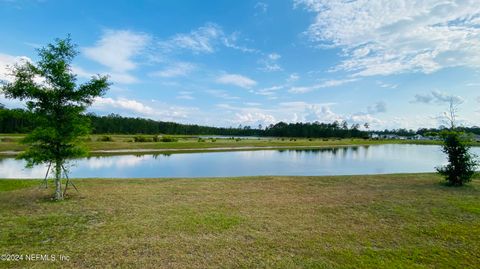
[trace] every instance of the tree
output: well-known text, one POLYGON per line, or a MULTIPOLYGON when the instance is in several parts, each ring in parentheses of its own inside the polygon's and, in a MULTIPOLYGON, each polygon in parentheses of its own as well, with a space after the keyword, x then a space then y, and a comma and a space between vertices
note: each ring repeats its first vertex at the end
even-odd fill
POLYGON ((437 171, 447 180, 450 185, 455 186, 461 186, 470 181, 474 174, 477 166, 476 156, 469 152, 470 147, 467 144, 463 137, 462 139, 463 133, 453 130, 442 132, 442 136, 444 139, 444 144, 442 150, 447 155, 448 163, 446 166, 436 167, 437 171))
POLYGON ((450 129, 455 129, 456 127, 458 115, 459 107, 463 102, 464 101, 460 98, 455 96, 450 96, 448 100, 448 109, 444 114, 445 123, 450 126, 450 129))
POLYGON ((449 184, 453 186, 461 186, 470 181, 473 176, 478 165, 475 155, 469 152, 470 148, 467 144, 464 133, 457 130, 458 107, 463 102, 459 99, 455 99, 450 97, 448 111, 444 113, 446 120, 450 126, 450 129, 442 131, 441 135, 444 141, 442 147, 442 151, 447 154, 448 162, 446 166, 437 167, 436 169, 438 173, 445 177, 449 184))
POLYGON ((28 168, 39 164, 49 164, 53 166, 55 185, 55 200, 62 200, 64 195, 61 182, 62 170, 66 173, 65 166, 69 159, 86 155, 86 149, 80 145, 80 137, 88 134, 90 130, 88 118, 84 114, 87 107, 92 104, 95 97, 104 95, 109 86, 106 76, 93 76, 89 82, 76 86, 76 75, 72 74, 71 65, 73 59, 78 53, 69 36, 65 39, 56 39, 54 43, 38 50, 40 60, 36 63, 25 62, 13 67, 12 74, 15 79, 11 82, 3 82, 2 89, 7 98, 12 98, 26 101, 27 107, 32 113, 35 124, 34 130, 25 137, 22 142, 28 145, 27 150, 18 157, 26 159, 28 168))

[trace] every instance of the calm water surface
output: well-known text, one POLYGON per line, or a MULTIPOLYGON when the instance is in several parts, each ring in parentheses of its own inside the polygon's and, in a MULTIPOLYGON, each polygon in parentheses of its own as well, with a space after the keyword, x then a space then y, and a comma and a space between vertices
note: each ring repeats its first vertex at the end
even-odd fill
MULTIPOLYGON (((268 175, 337 175, 430 172, 434 171, 435 166, 446 163, 446 159, 439 146, 413 145, 376 145, 368 146, 320 149, 284 150, 268 150, 174 154, 105 156, 101 157, 93 157, 71 161, 70 176, 77 178, 89 178, 93 177, 112 178, 176 177, 214 177, 268 175)), ((0 162, 0 178, 43 178, 46 172, 46 167, 40 166, 29 169, 24 168, 24 161, 4 157, 0 162)), ((480 156, 480 148, 471 148, 474 153, 480 156)))

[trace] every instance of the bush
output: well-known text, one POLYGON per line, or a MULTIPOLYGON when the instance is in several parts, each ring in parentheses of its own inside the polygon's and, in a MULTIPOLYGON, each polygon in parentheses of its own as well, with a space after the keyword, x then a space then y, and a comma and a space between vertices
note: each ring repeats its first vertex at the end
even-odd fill
POLYGON ((154 141, 143 136, 135 136, 134 138, 134 142, 151 142, 154 141))
POLYGON ((202 138, 198 138, 198 142, 204 142, 206 141, 202 138))
POLYGON ((162 136, 160 140, 162 142, 177 142, 178 140, 177 138, 170 136, 162 136))
POLYGON ((111 136, 103 136, 99 138, 98 141, 107 142, 113 142, 113 140, 111 136))
POLYGON ((454 131, 447 131, 441 134, 444 140, 442 150, 447 155, 448 163, 446 166, 438 167, 436 169, 438 173, 445 177, 449 185, 456 186, 461 186, 470 181, 475 174, 475 170, 478 165, 475 155, 469 152, 470 148, 466 143, 462 136, 462 133, 454 131))

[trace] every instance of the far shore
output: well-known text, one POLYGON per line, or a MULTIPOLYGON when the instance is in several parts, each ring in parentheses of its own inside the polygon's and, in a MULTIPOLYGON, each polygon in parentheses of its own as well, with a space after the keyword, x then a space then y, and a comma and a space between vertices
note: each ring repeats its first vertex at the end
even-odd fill
MULTIPOLYGON (((181 153, 200 152, 233 151, 277 149, 312 149, 332 147, 357 146, 382 145, 385 144, 409 144, 432 145, 440 145, 442 141, 430 140, 385 140, 363 139, 315 138, 259 138, 255 139, 207 138, 200 139, 190 136, 174 136, 178 140, 174 142, 133 142, 134 135, 106 135, 93 135, 85 140, 85 146, 89 150, 91 155, 111 155, 159 153, 181 153), (101 141, 106 137, 110 138, 112 141, 101 141)), ((0 134, 0 156, 15 156, 22 152, 26 147, 20 142, 24 135, 12 134, 0 134)), ((471 146, 480 146, 480 142, 474 142, 471 146)), ((154 137, 151 135, 142 135, 147 139, 154 137)))

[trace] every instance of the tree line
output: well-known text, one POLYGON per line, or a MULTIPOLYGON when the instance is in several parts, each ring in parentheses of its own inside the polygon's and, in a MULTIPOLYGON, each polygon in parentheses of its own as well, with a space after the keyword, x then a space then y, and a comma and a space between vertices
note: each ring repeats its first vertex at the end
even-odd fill
MULTIPOLYGON (((420 128, 417 130, 400 128, 398 129, 393 129, 389 130, 387 129, 380 131, 372 131, 375 133, 382 135, 392 135, 390 134, 408 137, 414 136, 418 134, 424 136, 438 136, 440 133, 448 128, 444 126, 441 126, 437 128, 420 128)), ((475 134, 480 135, 480 127, 476 126, 468 127, 464 126, 460 126, 455 128, 457 129, 455 130, 466 133, 471 133, 475 134)))
MULTIPOLYGON (((229 127, 231 128, 205 126, 190 124, 184 124, 172 122, 157 121, 149 119, 140 118, 124 117, 116 114, 112 114, 105 116, 100 116, 90 113, 83 116, 90 120, 90 125, 94 134, 160 134, 183 135, 213 135, 236 136, 260 136, 283 137, 298 137, 325 138, 329 137, 350 138, 362 138, 368 135, 366 132, 360 130, 358 124, 354 124, 350 126, 345 122, 322 123, 318 122, 310 123, 290 123, 280 122, 276 124, 272 124, 263 128, 260 126, 253 128, 249 126, 229 127)), ((27 110, 21 109, 8 109, 4 107, 0 107, 0 133, 30 133, 35 127, 35 123, 34 114, 27 110)))

